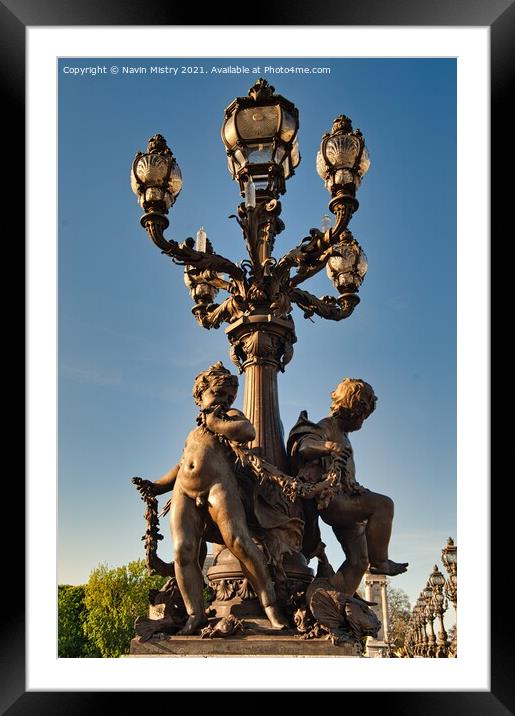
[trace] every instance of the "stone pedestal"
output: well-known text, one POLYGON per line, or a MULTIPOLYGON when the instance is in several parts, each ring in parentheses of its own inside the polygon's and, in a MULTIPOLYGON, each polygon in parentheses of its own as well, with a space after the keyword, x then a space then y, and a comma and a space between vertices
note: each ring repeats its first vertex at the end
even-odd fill
POLYGON ((375 575, 367 571, 364 578, 365 588, 365 600, 372 602, 377 602, 376 606, 371 607, 381 622, 381 627, 376 638, 371 637, 367 637, 366 655, 371 658, 381 657, 386 656, 388 649, 388 616, 387 589, 387 577, 384 575, 375 575))
POLYGON ((225 638, 203 639, 198 636, 166 636, 162 638, 155 637, 143 643, 137 636, 131 642, 129 657, 239 657, 243 656, 256 657, 334 657, 361 658, 358 647, 346 644, 336 646, 329 640, 314 639, 305 641, 298 636, 287 633, 273 634, 258 633, 237 635, 225 638))

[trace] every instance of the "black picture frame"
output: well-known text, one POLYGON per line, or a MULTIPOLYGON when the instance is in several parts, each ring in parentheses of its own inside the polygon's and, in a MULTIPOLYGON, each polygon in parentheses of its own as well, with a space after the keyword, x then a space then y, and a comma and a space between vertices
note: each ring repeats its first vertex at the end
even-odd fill
MULTIPOLYGON (((507 196, 511 182, 504 183, 498 179, 501 163, 507 161, 504 140, 512 131, 512 117, 506 112, 510 79, 515 65, 515 4, 510 0, 389 0, 363 0, 351 3, 344 0, 300 6, 281 1, 269 6, 266 21, 249 16, 250 5, 231 15, 237 22, 228 22, 223 9, 216 3, 202 11, 202 26, 236 25, 447 26, 489 26, 491 35, 491 63, 492 175, 491 216, 500 222, 511 206, 507 196)), ((0 0, 0 52, 2 71, 4 118, 10 126, 6 135, 17 148, 17 166, 21 168, 22 134, 25 123, 25 31, 28 26, 49 26, 198 25, 198 10, 186 4, 164 3, 160 0, 103 0, 0 0)), ((501 603, 497 610, 492 608, 491 625, 491 691, 419 692, 367 692, 366 699, 358 692, 362 709, 380 708, 383 713, 418 715, 455 714, 502 716, 514 712, 515 648, 510 620, 512 608, 501 603)), ((3 627, 0 645, 0 712, 12 715, 19 714, 90 713, 99 708, 101 700, 119 709, 119 692, 25 692, 25 624, 20 557, 25 551, 18 541, 15 548, 7 547, 7 574, 11 575, 9 584, 16 584, 16 592, 11 588, 8 595, 10 604, 3 614, 3 627)), ((501 579, 500 566, 507 551, 500 518, 501 487, 492 484, 492 508, 491 525, 492 584, 501 579)), ((244 699, 249 710, 261 710, 270 706, 267 692, 259 692, 250 700, 244 699)), ((20 236, 22 213, 11 208, 5 218, 13 223, 10 236, 20 236)), ((144 706, 145 693, 130 693, 132 707, 144 706)), ((23 488, 17 484, 14 488, 18 506, 24 505, 23 488)), ((157 706, 155 696, 164 696, 169 707, 169 694, 153 693, 152 708, 157 706)), ((201 709, 197 694, 194 712, 201 709)))

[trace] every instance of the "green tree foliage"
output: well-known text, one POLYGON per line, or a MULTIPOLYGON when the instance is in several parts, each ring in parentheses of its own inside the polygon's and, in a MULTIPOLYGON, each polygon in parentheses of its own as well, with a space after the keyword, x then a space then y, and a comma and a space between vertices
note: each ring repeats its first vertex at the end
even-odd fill
POLYGON ((394 651, 402 649, 411 611, 408 595, 402 589, 396 588, 392 588, 389 583, 387 589, 388 611, 388 639, 390 646, 394 651))
POLYGON ((149 576, 143 560, 136 560, 125 566, 109 569, 106 564, 101 564, 92 572, 86 585, 84 602, 87 612, 84 622, 84 633, 102 657, 117 657, 129 652, 130 641, 134 635, 134 622, 137 616, 147 616, 149 604, 148 594, 150 589, 159 589, 166 580, 162 576, 149 576))
POLYGON ((86 616, 86 609, 84 601, 85 589, 83 585, 78 586, 68 585, 58 585, 58 657, 72 658, 94 656, 100 655, 93 645, 89 642, 84 632, 83 627, 86 616))

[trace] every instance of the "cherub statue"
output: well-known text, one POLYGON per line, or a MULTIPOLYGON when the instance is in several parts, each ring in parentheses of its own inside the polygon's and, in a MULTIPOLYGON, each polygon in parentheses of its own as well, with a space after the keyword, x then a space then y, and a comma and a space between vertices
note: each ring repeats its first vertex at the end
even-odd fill
POLYGON ((266 467, 244 445, 255 438, 255 429, 242 412, 231 408, 237 393, 238 379, 219 362, 196 376, 193 391, 194 400, 200 408, 197 426, 188 434, 180 462, 156 483, 139 479, 136 483, 141 493, 160 494, 173 489, 170 504, 170 523, 175 552, 175 575, 188 615, 187 624, 177 633, 181 635, 195 634, 207 623, 202 592, 204 583, 199 560, 201 542, 210 529, 217 528, 222 541, 240 562, 244 574, 251 584, 273 628, 280 629, 287 627, 287 621, 277 606, 275 589, 264 555, 252 539, 238 485, 236 463, 247 462, 260 469, 266 467))
POLYGON ((347 558, 338 569, 340 591, 347 595, 354 595, 366 570, 376 574, 396 575, 406 571, 408 563, 395 563, 387 557, 395 504, 389 497, 371 491, 356 482, 352 447, 347 433, 360 429, 364 421, 374 411, 377 399, 371 386, 361 379, 345 378, 332 393, 331 415, 316 423, 309 421, 306 411, 302 411, 289 436, 288 447, 293 473, 297 475, 297 492, 304 500, 305 525, 302 551, 308 559, 316 556, 320 559, 323 574, 324 564, 328 565, 318 524, 318 516, 331 527, 347 558))

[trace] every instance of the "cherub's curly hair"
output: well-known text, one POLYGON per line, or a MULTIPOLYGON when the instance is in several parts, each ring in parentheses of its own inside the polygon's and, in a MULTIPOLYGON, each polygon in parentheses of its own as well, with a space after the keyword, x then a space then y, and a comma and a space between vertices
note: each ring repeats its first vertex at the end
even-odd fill
POLYGON ((235 395, 238 387, 238 380, 237 376, 232 374, 224 367, 222 362, 219 361, 207 369, 196 376, 193 388, 193 397, 197 405, 201 405, 201 397, 204 391, 209 387, 220 385, 228 385, 234 389, 235 395))
POLYGON ((343 408, 353 411, 359 406, 365 413, 367 417, 373 412, 376 406, 377 398, 371 385, 361 379, 345 378, 339 384, 331 394, 332 401, 331 410, 333 414, 339 411, 343 408))

